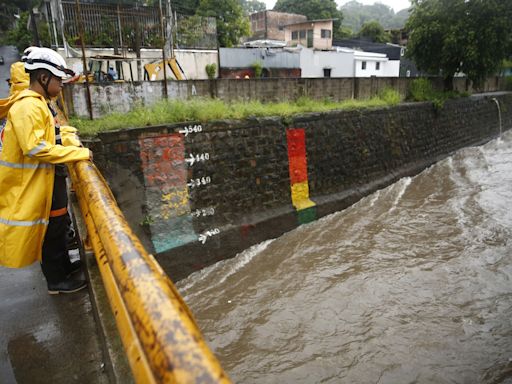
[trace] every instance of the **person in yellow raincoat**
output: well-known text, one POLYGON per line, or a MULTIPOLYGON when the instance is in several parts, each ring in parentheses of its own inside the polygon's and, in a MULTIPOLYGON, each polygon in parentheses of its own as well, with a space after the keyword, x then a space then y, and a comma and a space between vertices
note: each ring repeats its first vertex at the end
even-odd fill
POLYGON ((87 286, 84 280, 73 280, 69 275, 74 271, 68 257, 66 243, 67 196, 65 178, 59 170, 64 163, 90 159, 92 155, 88 149, 72 145, 64 147, 48 100, 58 95, 62 87, 62 81, 73 73, 67 69, 62 57, 49 48, 36 48, 29 53, 24 64, 25 70, 30 74, 30 88, 13 94, 9 99, 0 101, 0 117, 7 112, 7 121, 3 134, 3 147, 0 153, 0 233, 0 266, 19 268, 40 260, 50 294, 75 292, 87 286))

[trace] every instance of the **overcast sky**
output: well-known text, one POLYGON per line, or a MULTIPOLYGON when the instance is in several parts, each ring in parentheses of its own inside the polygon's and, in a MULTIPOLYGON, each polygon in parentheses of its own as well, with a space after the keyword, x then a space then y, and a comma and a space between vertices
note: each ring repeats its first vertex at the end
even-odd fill
MULTIPOLYGON (((357 0, 358 2, 366 5, 370 5, 376 3, 374 2, 379 2, 383 4, 387 5, 394 9, 395 13, 399 11, 410 6, 409 0, 377 0, 379 1, 371 0, 357 0)), ((277 0, 261 0, 267 5, 267 9, 272 9, 274 6, 277 0)), ((336 0, 338 6, 340 6, 350 1, 351 0, 336 0)))

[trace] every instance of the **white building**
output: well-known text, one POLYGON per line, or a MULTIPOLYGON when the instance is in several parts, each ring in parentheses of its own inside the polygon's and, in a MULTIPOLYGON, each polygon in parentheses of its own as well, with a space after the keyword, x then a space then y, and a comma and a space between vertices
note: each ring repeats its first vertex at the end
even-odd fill
POLYGON ((245 68, 250 68, 256 62, 260 63, 262 67, 272 74, 283 68, 298 69, 294 73, 292 70, 288 73, 297 74, 291 77, 298 77, 299 69, 301 78, 338 77, 399 77, 400 60, 389 60, 386 54, 359 51, 351 49, 337 47, 332 50, 317 50, 299 46, 295 48, 220 48, 220 67, 224 77, 230 77, 224 69, 230 69, 234 73, 245 68))
POLYGON ((399 72, 400 64, 399 60, 389 60, 385 54, 368 52, 358 51, 352 49, 336 47, 336 50, 328 51, 318 51, 306 48, 302 48, 300 52, 300 59, 301 77, 311 78, 318 77, 399 77, 399 72))

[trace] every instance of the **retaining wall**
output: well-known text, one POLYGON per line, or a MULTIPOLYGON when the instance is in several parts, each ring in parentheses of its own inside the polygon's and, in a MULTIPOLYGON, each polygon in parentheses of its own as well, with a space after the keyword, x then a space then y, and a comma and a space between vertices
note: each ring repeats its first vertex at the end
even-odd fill
MULTIPOLYGON (((226 79, 171 81, 167 82, 169 99, 188 99, 196 97, 208 98, 213 97, 226 101, 245 100, 259 100, 263 102, 277 102, 287 100, 295 100, 303 95, 315 99, 328 99, 339 101, 353 98, 358 99, 368 98, 376 95, 385 88, 392 88, 397 90, 402 97, 406 97, 409 84, 415 78, 390 78, 372 77, 370 78, 274 78, 252 79, 226 79)), ((127 113, 137 105, 150 105, 165 97, 163 81, 146 81, 142 82, 90 84, 91 99, 94 119, 113 112, 127 113)), ((87 92, 85 84, 69 84, 64 88, 65 98, 69 112, 79 117, 89 117, 89 111, 87 105, 87 92)), ((500 77, 492 77, 485 82, 481 90, 487 92, 504 90, 505 84, 504 79, 500 77)), ((474 93, 471 82, 465 78, 454 78, 454 89, 463 92, 474 93)), ((441 78, 431 78, 434 87, 441 90, 444 86, 441 78)))
POLYGON ((266 239, 274 238, 302 224, 349 206, 367 194, 384 187, 402 177, 416 174, 431 164, 460 148, 485 142, 499 134, 498 110, 494 97, 500 102, 503 129, 512 128, 512 93, 498 93, 475 96, 446 102, 443 108, 437 110, 432 103, 412 103, 390 108, 310 114, 290 119, 269 118, 172 125, 127 130, 100 134, 100 139, 92 144, 96 162, 109 182, 118 202, 135 231, 149 250, 156 251, 156 257, 168 274, 175 280, 216 261, 233 256, 238 252, 266 239))

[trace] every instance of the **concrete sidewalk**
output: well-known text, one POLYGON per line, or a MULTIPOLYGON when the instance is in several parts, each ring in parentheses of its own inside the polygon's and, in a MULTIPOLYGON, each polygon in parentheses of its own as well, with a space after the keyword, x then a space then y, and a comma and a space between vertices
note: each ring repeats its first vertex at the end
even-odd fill
POLYGON ((109 380, 105 366, 102 347, 95 322, 89 293, 87 289, 76 293, 51 296, 47 293, 46 283, 38 263, 23 269, 14 269, 0 268, 0 383, 5 384, 16 383, 21 384, 28 383, 32 384, 45 383, 51 384, 68 383, 107 384, 109 380))

